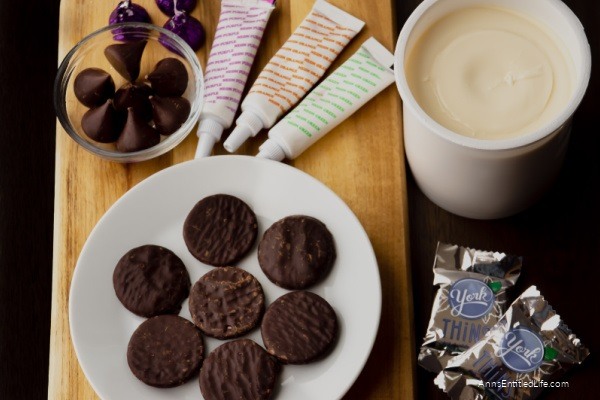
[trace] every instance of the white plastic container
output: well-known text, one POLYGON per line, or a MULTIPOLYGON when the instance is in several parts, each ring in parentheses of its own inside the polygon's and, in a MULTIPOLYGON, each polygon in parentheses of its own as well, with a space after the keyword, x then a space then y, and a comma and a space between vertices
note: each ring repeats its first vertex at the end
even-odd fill
POLYGON ((485 219, 501 218, 520 212, 534 203, 551 186, 561 167, 567 148, 572 116, 584 96, 590 78, 591 56, 589 45, 582 26, 578 19, 561 0, 425 0, 411 15, 402 29, 396 48, 395 59, 396 82, 403 101, 405 150, 411 170, 419 187, 430 199, 441 207, 453 213, 470 218, 485 219), (404 67, 405 59, 416 42, 433 23, 449 13, 459 9, 479 5, 497 6, 512 9, 542 23, 559 38, 563 40, 573 62, 576 82, 573 94, 567 105, 552 121, 536 131, 514 138, 498 140, 482 140, 459 135, 442 126, 429 117, 418 104, 411 92, 406 79, 404 67))

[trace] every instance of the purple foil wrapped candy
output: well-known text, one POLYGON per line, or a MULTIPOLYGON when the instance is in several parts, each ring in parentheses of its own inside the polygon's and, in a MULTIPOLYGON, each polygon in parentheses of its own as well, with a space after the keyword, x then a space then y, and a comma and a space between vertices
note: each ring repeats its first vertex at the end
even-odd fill
MULTIPOLYGON (((109 25, 113 25, 118 23, 131 22, 135 22, 152 23, 151 19, 147 11, 141 5, 134 4, 131 0, 126 0, 120 2, 110 15, 109 18, 109 25)), ((119 28, 112 31, 115 40, 120 41, 124 41, 135 40, 140 38, 135 32, 140 30, 133 28, 119 28)))
POLYGON ((189 14, 196 6, 198 0, 155 0, 158 7, 165 15, 172 16, 175 14, 175 10, 188 12, 189 14))
MULTIPOLYGON (((177 11, 174 16, 165 23, 164 28, 178 35, 195 51, 199 50, 205 42, 205 31, 200 21, 186 13, 177 11)), ((158 40, 167 48, 175 53, 179 54, 179 51, 171 46, 163 37, 158 40)))

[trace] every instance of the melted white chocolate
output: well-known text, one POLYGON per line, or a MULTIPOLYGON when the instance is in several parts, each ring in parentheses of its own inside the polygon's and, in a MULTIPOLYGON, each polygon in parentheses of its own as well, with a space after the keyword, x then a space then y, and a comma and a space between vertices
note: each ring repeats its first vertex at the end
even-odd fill
POLYGON ((459 134, 480 139, 504 139, 522 135, 534 131, 549 122, 566 106, 573 92, 574 78, 572 63, 563 44, 546 28, 532 19, 506 9, 491 7, 474 7, 456 11, 444 17, 435 23, 418 39, 406 60, 405 67, 409 86, 418 103, 428 115, 442 125, 459 134))

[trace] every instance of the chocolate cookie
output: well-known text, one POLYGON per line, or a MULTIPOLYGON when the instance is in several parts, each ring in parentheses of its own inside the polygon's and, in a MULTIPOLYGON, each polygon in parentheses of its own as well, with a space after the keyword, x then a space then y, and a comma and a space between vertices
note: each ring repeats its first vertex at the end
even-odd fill
POLYGON ((176 314, 180 311, 182 302, 188 297, 191 284, 188 272, 182 261, 171 251, 163 247, 152 245, 145 245, 128 251, 118 262, 113 274, 113 283, 116 295, 123 305, 130 311, 142 317, 150 317, 161 314, 176 314))
POLYGON ((273 224, 265 233, 258 247, 258 258, 261 268, 265 274, 273 283, 284 288, 294 290, 304 289, 314 284, 325 276, 330 270, 336 258, 336 252, 332 234, 322 222, 312 217, 298 215, 287 217, 273 224))
POLYGON ((233 264, 243 258, 251 249, 257 237, 257 220, 255 214, 245 202, 233 196, 222 194, 217 194, 203 199, 196 204, 187 217, 184 224, 183 234, 186 245, 194 257, 204 263, 216 266, 224 266, 233 264))
POLYGON ((338 326, 336 314, 327 301, 314 293, 303 291, 297 291, 283 295, 270 305, 265 314, 261 326, 261 332, 264 344, 268 352, 284 363, 291 364, 304 364, 314 361, 323 356, 331 349, 337 336, 338 326))
POLYGON ((261 285, 253 275, 241 269, 234 267, 224 267, 215 269, 201 277, 192 288, 189 305, 192 318, 194 322, 206 335, 220 339, 228 339, 241 336, 257 326, 264 311, 264 295, 261 285))
POLYGON ((127 355, 128 364, 133 374, 143 382, 151 386, 165 388, 178 386, 198 375, 203 360, 204 348, 201 332, 189 321, 179 316, 164 315, 151 318, 142 323, 133 334, 128 344, 127 355))
POLYGON ((205 361, 200 374, 200 387, 202 395, 206 400, 263 400, 271 397, 280 368, 276 360, 272 357, 260 346, 251 340, 247 339, 240 339, 225 343, 214 350, 205 361))

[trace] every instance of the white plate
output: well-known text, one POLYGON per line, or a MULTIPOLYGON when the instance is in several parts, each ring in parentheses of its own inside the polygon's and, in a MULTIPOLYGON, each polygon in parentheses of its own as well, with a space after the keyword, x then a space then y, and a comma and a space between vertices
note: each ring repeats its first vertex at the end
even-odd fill
MULTIPOLYGON (((179 256, 187 267, 193 283, 212 268, 196 260, 188 251, 182 237, 183 222, 195 203, 208 195, 223 193, 234 195, 248 203, 258 216, 260 240, 264 231, 276 220, 294 214, 306 214, 317 218, 325 223, 334 236, 337 252, 337 259, 331 272, 323 282, 309 289, 327 299, 337 313, 340 327, 339 341, 331 354, 323 360, 309 365, 284 367, 276 391, 276 399, 334 399, 342 397, 360 373, 371 351, 377 331, 381 312, 381 292, 378 268, 369 239, 356 217, 340 198, 320 182, 298 170, 280 163, 240 156, 225 156, 192 161, 172 167, 154 175, 132 189, 113 205, 95 227, 81 252, 71 284, 69 311, 71 333, 75 349, 84 373, 99 396, 106 400, 159 399, 201 399, 198 380, 194 379, 181 387, 169 389, 152 388, 137 380, 129 370, 126 359, 127 344, 132 333, 144 319, 129 312, 120 304, 113 290, 112 276, 115 265, 122 255, 132 248, 146 244, 157 244, 170 249, 179 256)), ((267 305, 288 291, 273 285, 262 272, 258 264, 255 245, 253 251, 238 264, 256 276, 263 286, 267 305)), ((210 352, 222 341, 208 338, 204 342, 210 352)), ((262 345, 259 328, 246 335, 262 345)), ((190 320, 187 300, 180 315, 190 320)))

